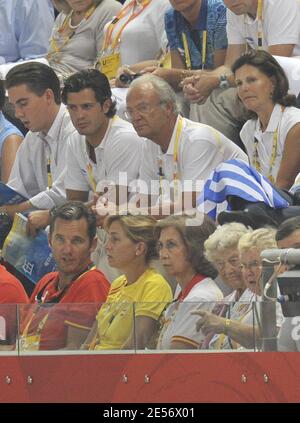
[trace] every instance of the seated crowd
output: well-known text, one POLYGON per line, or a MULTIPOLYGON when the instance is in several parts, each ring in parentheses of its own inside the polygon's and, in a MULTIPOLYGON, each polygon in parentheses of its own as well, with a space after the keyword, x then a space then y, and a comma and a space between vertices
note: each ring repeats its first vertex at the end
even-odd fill
MULTIPOLYGON (((7 323, 0 327, 0 349, 39 350, 133 350, 137 349, 178 350, 263 349, 262 309, 267 297, 264 286, 262 250, 281 248, 300 248, 300 136, 300 111, 297 106, 300 84, 289 84, 298 77, 286 64, 300 56, 300 2, 294 0, 248 0, 238 6, 231 0, 65 0, 41 0, 34 9, 32 0, 24 0, 24 8, 13 7, 13 1, 0 9, 10 26, 3 26, 0 48, 0 249, 5 250, 10 229, 18 212, 27 218, 27 237, 33 238, 45 229, 58 270, 45 274, 31 290, 21 276, 2 258, 0 269, 0 315, 7 323), (5 199, 6 184, 19 194, 18 201, 5 199)), ((284 317, 278 301, 274 313, 274 331, 279 350, 298 350, 300 344, 292 337, 296 320, 284 317)), ((280 274, 281 268, 274 269, 274 275, 280 274)))

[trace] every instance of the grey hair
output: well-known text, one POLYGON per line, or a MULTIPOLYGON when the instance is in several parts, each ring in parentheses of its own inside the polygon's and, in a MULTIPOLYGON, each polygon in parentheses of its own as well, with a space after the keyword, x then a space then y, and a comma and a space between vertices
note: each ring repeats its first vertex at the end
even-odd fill
POLYGON ((252 248, 256 248, 261 251, 268 249, 277 248, 277 244, 275 239, 276 233, 276 229, 269 227, 265 228, 261 228, 245 234, 240 238, 238 245, 238 249, 240 253, 246 251, 250 250, 252 248))
POLYGON ((233 222, 217 227, 216 231, 209 236, 208 239, 204 242, 205 256, 207 260, 213 263, 217 258, 220 252, 223 252, 224 250, 237 248, 239 240, 243 235, 251 231, 242 224, 237 222, 233 222))
POLYGON ((154 91, 158 94, 160 101, 164 104, 171 103, 173 106, 173 111, 176 115, 180 113, 180 109, 176 94, 172 88, 166 81, 159 77, 155 75, 151 74, 145 74, 136 79, 131 82, 128 93, 129 94, 132 89, 139 86, 149 84, 152 86, 154 91))

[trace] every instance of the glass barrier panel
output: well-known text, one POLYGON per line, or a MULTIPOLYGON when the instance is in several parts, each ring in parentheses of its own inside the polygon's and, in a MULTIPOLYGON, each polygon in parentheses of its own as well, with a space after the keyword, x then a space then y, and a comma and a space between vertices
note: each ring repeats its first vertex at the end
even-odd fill
POLYGON ((86 348, 86 341, 96 321, 97 314, 101 306, 99 303, 44 303, 42 304, 28 304, 19 306, 19 334, 16 347, 20 354, 36 354, 42 351, 58 351, 65 350, 74 351, 86 348))
MULTIPOLYGON (((254 351, 260 348, 257 336, 256 326, 258 313, 255 302, 227 302, 223 300, 219 302, 198 302, 174 301, 161 308, 161 314, 156 324, 156 333, 151 336, 151 342, 146 345, 147 352, 156 351, 186 352, 188 350, 196 352, 241 350, 254 351)), ((137 332, 139 314, 136 313, 137 307, 144 308, 146 304, 135 304, 135 327, 137 332)), ((136 345, 137 350, 143 349, 136 345)), ((136 335, 137 340, 139 335, 136 335)))
POLYGON ((103 304, 103 305, 97 317, 97 336, 90 346, 90 350, 99 351, 107 351, 112 350, 116 351, 125 350, 128 352, 135 350, 134 339, 134 306, 132 302, 123 301, 121 302, 110 302, 103 304))
POLYGON ((16 355, 16 341, 18 334, 18 322, 17 305, 13 304, 0 304, 0 355, 16 355))
POLYGON ((234 302, 223 300, 219 302, 198 302, 176 301, 169 303, 151 303, 114 302, 101 304, 33 304, 21 305, 2 305, 0 317, 0 345, 3 351, 14 351, 20 354, 38 354, 45 351, 65 353, 69 352, 94 354, 101 353, 134 353, 138 352, 157 353, 166 351, 170 352, 263 351, 277 351, 277 335, 282 326, 285 330, 279 343, 281 350, 293 350, 295 342, 300 343, 300 317, 286 318, 295 320, 284 323, 284 317, 279 302, 269 301, 244 301, 234 302), (287 341, 287 333, 293 342, 290 347, 287 341))

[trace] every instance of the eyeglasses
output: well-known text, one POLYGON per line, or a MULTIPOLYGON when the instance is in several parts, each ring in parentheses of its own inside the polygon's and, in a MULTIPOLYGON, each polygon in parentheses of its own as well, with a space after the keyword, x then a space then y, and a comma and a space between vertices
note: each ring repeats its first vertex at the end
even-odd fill
POLYGON ((140 115, 144 116, 149 114, 157 107, 164 103, 164 101, 161 101, 155 105, 152 105, 148 103, 142 103, 135 107, 131 108, 127 108, 124 114, 125 114, 125 117, 129 120, 133 117, 134 113, 138 113, 140 115))
POLYGON ((243 264, 240 265, 241 270, 249 269, 249 270, 253 271, 258 269, 261 268, 261 263, 259 261, 255 260, 253 261, 248 264, 243 263, 243 264))

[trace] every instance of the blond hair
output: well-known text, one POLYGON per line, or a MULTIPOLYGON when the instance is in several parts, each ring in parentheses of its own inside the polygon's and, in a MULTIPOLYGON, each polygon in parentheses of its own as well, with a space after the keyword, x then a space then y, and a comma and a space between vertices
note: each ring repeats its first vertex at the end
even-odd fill
POLYGON ((106 218, 104 224, 104 229, 108 231, 112 223, 119 222, 123 229, 127 237, 134 243, 143 242, 145 243, 147 251, 146 250, 145 260, 147 264, 152 260, 158 257, 156 246, 156 240, 154 236, 154 229, 157 222, 152 216, 144 215, 111 215, 106 218))

